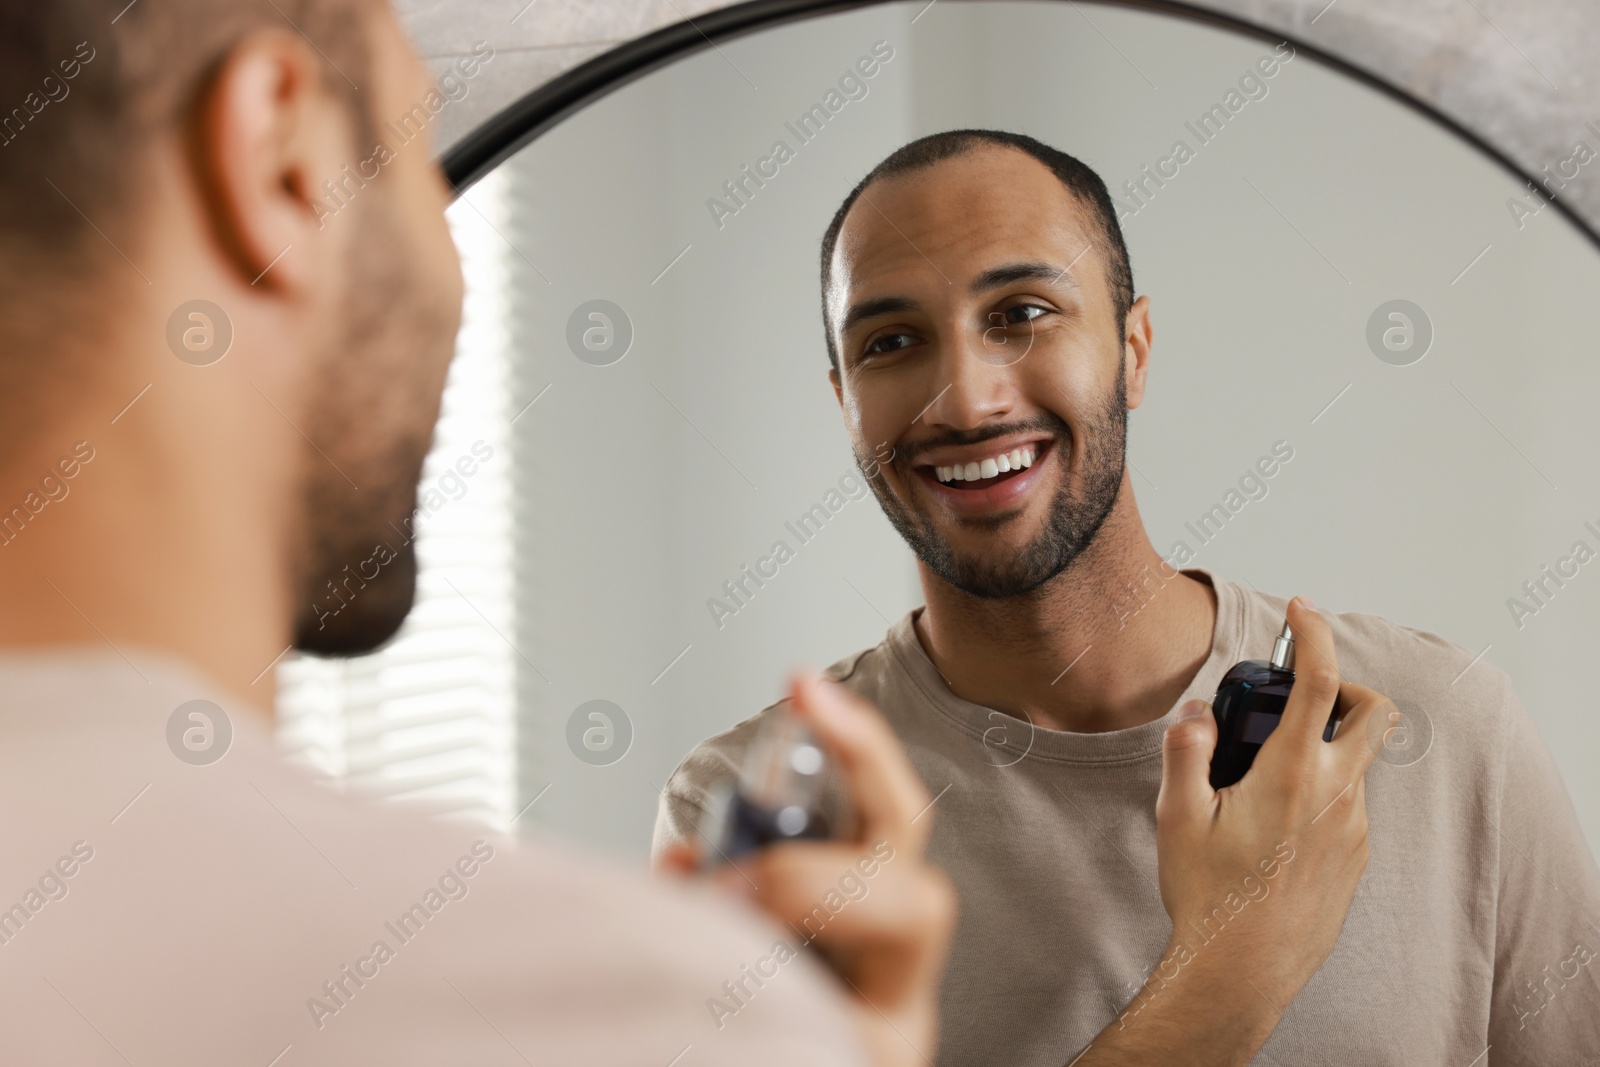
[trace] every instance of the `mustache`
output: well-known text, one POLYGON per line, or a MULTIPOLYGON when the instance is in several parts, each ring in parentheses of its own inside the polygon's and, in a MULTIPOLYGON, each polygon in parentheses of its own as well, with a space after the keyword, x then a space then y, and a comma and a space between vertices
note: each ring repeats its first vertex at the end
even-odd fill
POLYGON ((915 466, 920 455, 939 448, 972 445, 1014 434, 1044 432, 1063 439, 1071 438, 1070 428, 1064 420, 1051 413, 1043 413, 1031 418, 986 426, 967 431, 951 430, 936 433, 913 442, 902 442, 895 453, 907 466, 915 466))

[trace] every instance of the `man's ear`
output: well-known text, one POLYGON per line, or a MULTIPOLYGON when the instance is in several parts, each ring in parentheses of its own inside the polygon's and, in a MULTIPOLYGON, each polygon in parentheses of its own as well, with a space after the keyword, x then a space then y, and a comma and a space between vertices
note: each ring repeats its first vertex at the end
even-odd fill
POLYGON ((837 369, 830 369, 829 374, 829 379, 835 393, 836 398, 842 409, 843 407, 841 378, 837 369))
POLYGON ((318 55, 297 35, 270 29, 248 36, 228 54, 201 97, 191 154, 204 190, 207 221, 242 282, 282 292, 306 291, 321 284, 336 243, 318 239, 324 218, 333 212, 319 197, 318 184, 337 175, 341 157, 351 145, 349 118, 343 105, 325 85, 318 55))
POLYGON ((1132 410, 1141 405, 1146 384, 1153 338, 1153 328, 1150 318, 1150 298, 1146 295, 1138 298, 1130 309, 1126 318, 1123 369, 1128 410, 1132 410))

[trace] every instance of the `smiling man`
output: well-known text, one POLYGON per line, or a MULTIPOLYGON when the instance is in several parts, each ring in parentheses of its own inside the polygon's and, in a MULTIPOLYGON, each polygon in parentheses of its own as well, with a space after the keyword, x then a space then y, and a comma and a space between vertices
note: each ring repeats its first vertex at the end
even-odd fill
MULTIPOLYGON (((1418 762, 1390 753, 1365 779, 1372 856, 1335 946, 1303 988, 1260 984, 1305 931, 1289 926, 1264 942, 1257 968, 1232 979, 1287 1009, 1259 1055, 1262 1062, 1527 1065, 1578 1062, 1600 1049, 1600 877, 1557 773, 1503 672, 1443 638, 1360 613, 1318 616, 1302 598, 1291 603, 1157 553, 1143 526, 1124 459, 1129 411, 1142 403, 1152 364, 1150 298, 1135 298, 1128 256, 1104 182, 1079 161, 1026 136, 973 130, 930 135, 891 154, 850 193, 823 237, 823 313, 834 389, 858 457, 892 444, 892 461, 863 465, 882 508, 915 553, 926 603, 894 625, 881 644, 838 661, 829 673, 884 710, 938 806, 929 854, 952 875, 960 897, 960 925, 943 989, 940 1063, 1061 1067, 1103 1028, 1135 1021, 1191 954, 1242 936, 1267 900, 1317 891, 1245 872, 1200 924, 1176 924, 1162 908, 1163 892, 1180 871, 1156 863, 1164 733, 1190 698, 1209 699, 1233 662, 1265 656, 1286 616, 1300 636, 1300 673, 1332 667, 1432 721, 1432 750, 1418 762)), ((698 747, 671 779, 656 828, 659 852, 687 839, 714 783, 732 773, 767 711, 698 747)), ((1241 783, 1206 798, 1222 813, 1260 800, 1261 762, 1241 783)), ((1313 850, 1288 844, 1277 856, 1290 872, 1313 850)), ((1378 742, 1411 721, 1376 719, 1378 742)))

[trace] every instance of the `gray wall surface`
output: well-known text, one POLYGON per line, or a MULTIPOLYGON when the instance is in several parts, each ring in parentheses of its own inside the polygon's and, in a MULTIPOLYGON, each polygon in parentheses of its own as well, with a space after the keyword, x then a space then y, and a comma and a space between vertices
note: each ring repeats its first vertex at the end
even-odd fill
MULTIPOLYGON (((1585 122, 1600 121, 1600 87, 1593 57, 1600 52, 1600 5, 1582 0, 1197 0, 1195 6, 1243 19, 1268 31, 1293 35, 1403 89, 1478 134, 1535 176, 1569 156, 1575 140, 1597 141, 1585 122)), ((468 97, 442 115, 437 144, 442 149, 502 107, 538 85, 625 41, 730 4, 709 0, 395 0, 422 54, 441 72, 481 39, 498 53, 468 97)), ((1571 206, 1600 230, 1600 184, 1593 174, 1582 173, 1560 193, 1571 206)))

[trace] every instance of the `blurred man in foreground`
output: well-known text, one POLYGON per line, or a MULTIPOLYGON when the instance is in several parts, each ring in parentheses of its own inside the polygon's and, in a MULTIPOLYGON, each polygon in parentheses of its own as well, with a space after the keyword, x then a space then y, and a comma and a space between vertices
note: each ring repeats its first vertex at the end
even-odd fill
MULTIPOLYGON (((0 363, 0 799, 8 831, 0 860, 0 984, 14 1024, 0 1031, 0 1062, 346 1064, 354 1063, 841 1064, 905 1062, 925 1032, 949 921, 949 894, 906 839, 858 914, 874 941, 842 928, 836 945, 860 956, 856 991, 831 979, 813 956, 779 950, 784 931, 750 910, 556 852, 345 797, 280 762, 271 745, 272 665, 289 646, 332 654, 371 650, 395 631, 411 605, 416 564, 405 536, 458 325, 462 278, 442 212, 450 194, 422 136, 402 146, 389 129, 438 97, 389 8, 376 0, 79 0, 41 5, 0 3, 0 100, 15 105, 0 145, 4 353, 0 363), (783 968, 729 1020, 711 1017, 706 1000, 778 961, 783 968), (318 609, 332 580, 348 598, 338 613, 318 609)), ((855 706, 806 679, 795 688, 821 734, 875 778, 892 778, 901 755, 882 738, 852 741, 855 706)), ((797 897, 820 897, 860 845, 793 858, 789 886, 797 897)), ((913 790, 875 809, 890 835, 927 801, 913 790)))

